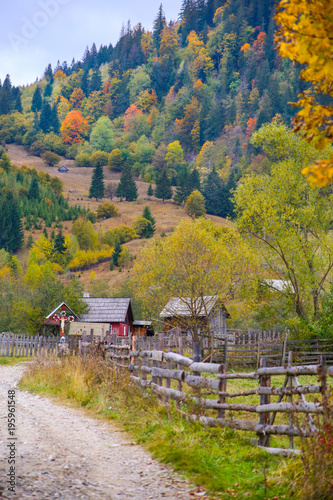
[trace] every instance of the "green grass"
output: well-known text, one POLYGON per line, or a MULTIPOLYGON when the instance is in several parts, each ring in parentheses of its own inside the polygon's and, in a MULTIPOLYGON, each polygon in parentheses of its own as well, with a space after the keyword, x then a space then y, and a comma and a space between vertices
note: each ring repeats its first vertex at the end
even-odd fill
POLYGON ((0 357, 0 365, 7 365, 12 366, 24 361, 30 361, 34 358, 30 357, 0 357))
MULTIPOLYGON (((56 396, 73 402, 77 405, 86 408, 99 418, 112 419, 122 426, 157 459, 164 463, 170 464, 176 470, 190 478, 193 483, 205 489, 216 498, 251 498, 255 499, 290 498, 287 485, 275 480, 279 475, 279 469, 287 460, 280 457, 272 456, 251 445, 246 433, 232 431, 225 428, 207 428, 196 422, 191 422, 182 418, 174 405, 163 406, 152 393, 142 391, 132 383, 126 373, 117 373, 93 360, 71 358, 67 360, 41 361, 31 364, 27 373, 21 382, 21 387, 32 391, 56 396)), ((296 459, 288 459, 287 463, 291 463, 296 459)))

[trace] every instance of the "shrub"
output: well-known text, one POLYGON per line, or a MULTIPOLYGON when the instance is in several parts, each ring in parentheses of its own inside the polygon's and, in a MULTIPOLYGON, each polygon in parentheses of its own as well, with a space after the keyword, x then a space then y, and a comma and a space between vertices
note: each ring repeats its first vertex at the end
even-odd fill
POLYGON ((44 143, 40 140, 36 140, 36 141, 32 143, 29 149, 29 152, 34 155, 37 156, 41 156, 46 150, 47 149, 44 143))
POLYGON ((87 153, 79 153, 75 158, 75 165, 78 167, 90 167, 92 166, 91 163, 90 155, 87 153))
POLYGON ((133 224, 133 228, 138 235, 142 238, 149 238, 153 236, 154 232, 151 221, 140 216, 139 216, 134 220, 133 224))
POLYGON ((115 217, 119 215, 119 210, 115 205, 115 204, 109 202, 105 202, 105 203, 99 205, 97 211, 97 218, 100 219, 105 219, 115 217))
POLYGON ((132 240, 138 237, 134 229, 125 225, 121 225, 109 231, 106 231, 103 238, 103 242, 109 246, 114 247, 118 242, 122 244, 132 240))
POLYGON ((88 211, 88 213, 86 215, 87 220, 91 221, 90 222, 94 224, 97 220, 97 216, 96 212, 92 211, 88 211))
POLYGON ((45 151, 41 156, 44 162, 51 166, 57 165, 60 161, 60 157, 58 154, 54 153, 51 151, 45 151))
POLYGON ((90 160, 93 167, 100 166, 108 165, 108 153, 103 151, 95 151, 91 156, 90 160))

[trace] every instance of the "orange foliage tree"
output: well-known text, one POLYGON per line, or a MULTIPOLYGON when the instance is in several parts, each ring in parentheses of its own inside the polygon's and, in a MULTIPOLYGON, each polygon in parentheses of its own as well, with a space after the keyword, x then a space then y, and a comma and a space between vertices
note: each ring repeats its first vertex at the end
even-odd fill
POLYGON ((256 123, 256 117, 250 118, 252 117, 250 117, 247 122, 246 137, 246 139, 250 139, 255 129, 256 123))
POLYGON ((64 143, 69 145, 78 144, 84 141, 88 134, 89 130, 89 125, 87 121, 80 112, 76 110, 71 110, 67 115, 62 124, 61 129, 62 139, 64 143))
POLYGON ((74 88, 69 101, 73 109, 80 109, 82 104, 83 99, 84 101, 85 96, 81 88, 74 88))
POLYGON ((142 114, 142 111, 134 104, 132 104, 126 111, 124 117, 124 130, 129 131, 131 127, 131 123, 135 117, 142 114))

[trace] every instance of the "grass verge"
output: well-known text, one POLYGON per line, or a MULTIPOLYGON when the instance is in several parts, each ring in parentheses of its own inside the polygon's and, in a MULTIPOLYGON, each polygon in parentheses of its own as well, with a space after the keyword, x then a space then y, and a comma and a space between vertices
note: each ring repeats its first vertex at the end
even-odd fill
POLYGON ((189 477, 192 482, 204 489, 215 498, 231 498, 276 499, 290 498, 287 484, 280 484, 274 478, 279 476, 278 470, 285 465, 286 459, 269 455, 250 444, 244 433, 231 431, 225 428, 207 428, 198 423, 188 421, 181 417, 174 405, 163 406, 154 395, 139 388, 131 382, 127 373, 115 371, 95 360, 85 360, 81 358, 70 358, 65 360, 38 360, 31 364, 20 385, 23 388, 34 392, 57 396, 63 400, 70 400, 78 406, 86 408, 103 418, 113 420, 120 424, 156 458, 189 477))
POLYGON ((21 362, 30 361, 34 358, 30 357, 0 357, 0 365, 7 365, 12 366, 17 364, 21 362))

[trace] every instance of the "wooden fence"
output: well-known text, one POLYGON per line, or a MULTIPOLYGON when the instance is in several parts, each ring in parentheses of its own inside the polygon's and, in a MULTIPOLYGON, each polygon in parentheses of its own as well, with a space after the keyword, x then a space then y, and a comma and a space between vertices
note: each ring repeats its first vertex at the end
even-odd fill
POLYGON ((0 333, 0 356, 8 356, 12 357, 25 356, 48 355, 55 353, 59 341, 59 337, 43 336, 38 335, 34 336, 22 335, 10 333, 0 333))
POLYGON ((317 431, 311 414, 322 415, 324 411, 324 402, 327 392, 327 376, 333 376, 333 367, 327 368, 325 358, 322 358, 320 365, 292 366, 292 353, 289 353, 287 366, 270 367, 267 359, 261 357, 261 366, 257 371, 246 373, 236 373, 228 371, 226 364, 196 362, 189 358, 177 353, 160 350, 139 350, 137 341, 133 351, 128 345, 112 344, 108 346, 108 358, 111 365, 118 369, 126 369, 131 371, 131 379, 144 388, 150 388, 166 404, 170 399, 175 400, 180 411, 189 418, 199 420, 209 426, 225 426, 233 429, 255 432, 258 437, 258 445, 270 452, 288 455, 294 452, 294 438, 301 436, 307 437, 317 431), (228 390, 227 383, 235 379, 258 381, 258 386, 248 390, 236 391, 228 390), (271 435, 288 436, 290 447, 286 449, 270 447, 271 435), (300 383, 298 377, 303 375, 320 377, 320 383, 300 383), (305 401, 305 394, 320 394, 321 403, 305 401), (304 414, 308 425, 295 425, 295 414, 304 414), (272 383, 272 377, 286 377, 281 386, 272 383), (279 423, 275 423, 277 415, 284 415, 279 423), (250 398, 250 403, 244 403, 244 398, 250 398), (234 413, 239 413, 241 418, 234 418, 234 413), (296 402, 292 399, 296 396, 300 399, 296 402), (237 402, 237 398, 242 398, 241 402, 237 402), (287 402, 282 402, 283 398, 287 398, 287 402), (277 396, 276 402, 271 400, 277 396))

